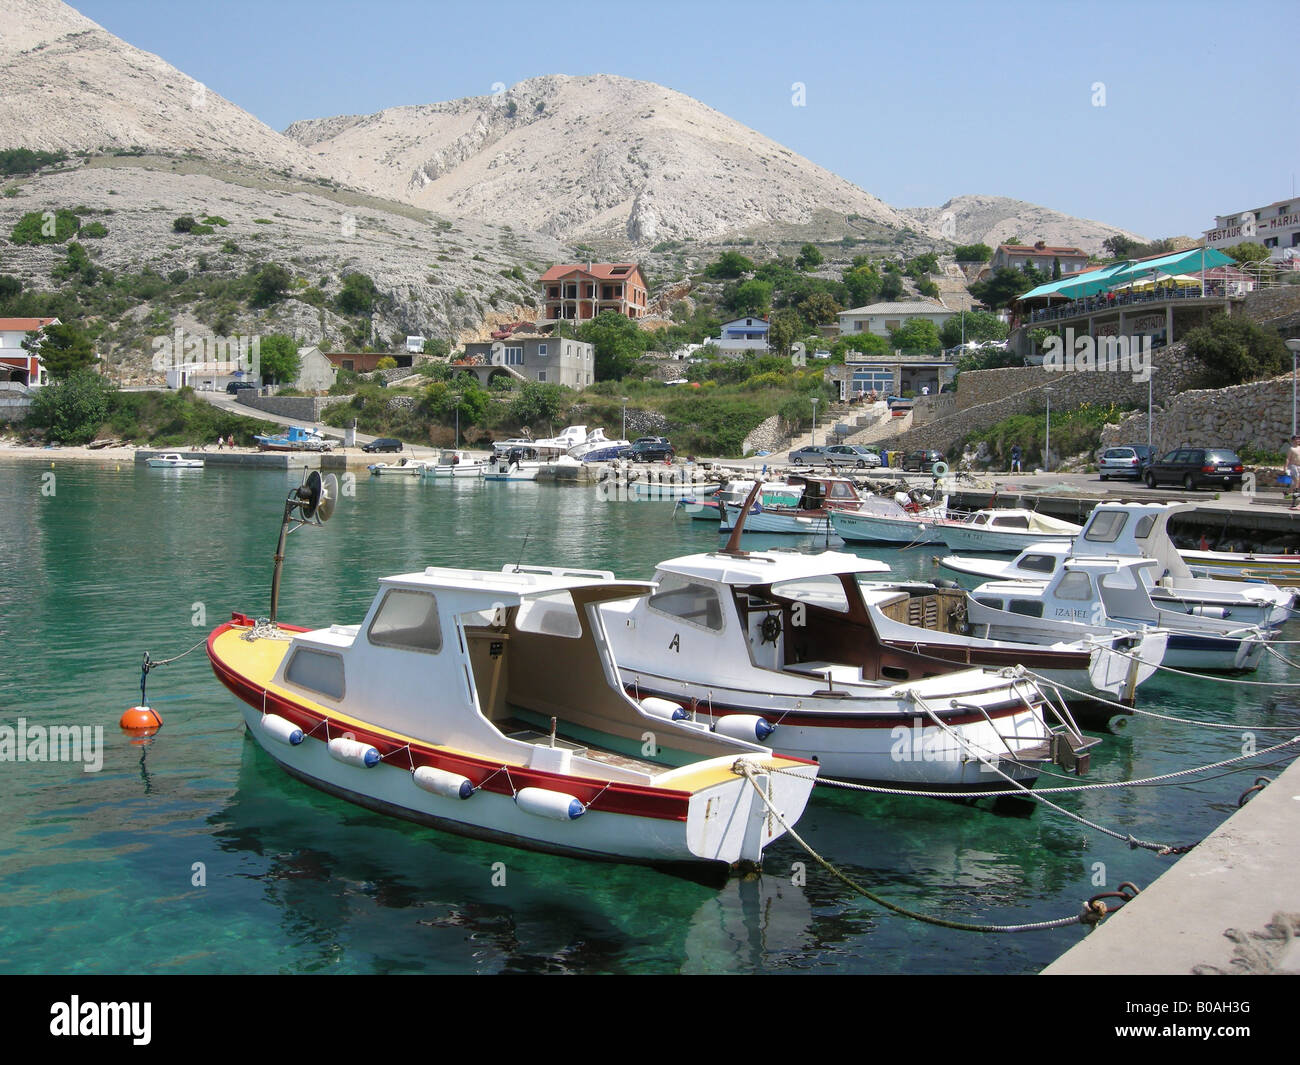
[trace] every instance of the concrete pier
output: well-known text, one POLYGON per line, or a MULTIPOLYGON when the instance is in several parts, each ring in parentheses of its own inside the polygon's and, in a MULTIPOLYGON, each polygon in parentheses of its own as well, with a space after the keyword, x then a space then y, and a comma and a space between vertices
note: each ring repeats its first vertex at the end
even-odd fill
POLYGON ((202 459, 206 467, 291 470, 319 469, 325 472, 363 471, 375 461, 391 461, 392 456, 370 455, 359 450, 322 452, 303 451, 291 452, 278 451, 216 450, 141 449, 135 452, 134 461, 138 464, 144 464, 151 458, 160 457, 165 454, 178 454, 187 459, 202 459))
MULTIPOLYGON (((1286 973, 1300 975, 1300 761, 1295 761, 1195 848, 1044 971, 1044 975, 1231 974, 1286 973)), ((1243 790, 1255 781, 1255 775, 1242 773, 1243 790)))

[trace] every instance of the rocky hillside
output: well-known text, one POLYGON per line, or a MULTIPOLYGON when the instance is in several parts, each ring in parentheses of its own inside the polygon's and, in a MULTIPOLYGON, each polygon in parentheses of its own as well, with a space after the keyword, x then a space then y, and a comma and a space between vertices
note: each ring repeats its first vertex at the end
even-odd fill
POLYGON ((503 93, 423 106, 394 108, 373 115, 336 117, 295 123, 285 133, 314 153, 319 166, 346 183, 449 214, 509 222, 569 241, 614 238, 642 247, 666 240, 706 240, 772 223, 810 221, 817 209, 866 219, 899 230, 910 221, 871 194, 690 97, 655 84, 607 75, 576 77, 553 75, 523 81, 503 93))
POLYGON ((311 156, 294 143, 153 54, 134 48, 58 0, 6 0, 0 36, 0 70, 4 70, 4 88, 0 95, 0 147, 99 152, 140 148, 192 153, 321 177, 311 156))
POLYGON ((1009 239, 1018 238, 1022 243, 1031 244, 1040 240, 1052 245, 1076 246, 1091 253, 1101 252, 1103 241, 1114 235, 1123 235, 1142 241, 1146 238, 1104 223, 1078 218, 1041 206, 1005 197, 978 195, 962 195, 951 199, 940 207, 906 208, 900 212, 913 220, 913 224, 945 237, 956 244, 984 243, 993 248, 1009 239))

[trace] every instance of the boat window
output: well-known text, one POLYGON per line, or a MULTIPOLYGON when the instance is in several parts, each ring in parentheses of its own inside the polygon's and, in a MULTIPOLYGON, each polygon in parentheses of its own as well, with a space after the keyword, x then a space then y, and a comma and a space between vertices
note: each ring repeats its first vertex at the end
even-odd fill
POLYGON ((289 683, 327 696, 335 700, 341 700, 345 692, 343 659, 338 655, 307 648, 297 648, 286 666, 285 677, 289 683))
POLYGON ((1069 600, 1087 600, 1093 598, 1091 583, 1087 573, 1075 571, 1064 574, 1057 587, 1056 593, 1059 598, 1069 600))
POLYGON ((1114 542, 1119 536, 1127 520, 1128 514, 1120 512, 1102 512, 1094 514, 1084 533, 1084 538, 1089 541, 1096 542, 1114 542))
POLYGON ((651 596, 648 601, 651 609, 714 631, 722 631, 723 623, 721 605, 716 592, 709 586, 692 582, 665 590, 651 596))
POLYGON ((1009 606, 1010 612, 1026 616, 1041 618, 1043 614, 1043 605, 1041 601, 1035 600, 1021 600, 1011 599, 1009 606))
POLYGON ((833 483, 830 487, 829 498, 842 499, 848 499, 853 498, 854 494, 850 485, 843 483, 833 483))
POLYGON ((1134 534, 1137 539, 1144 539, 1149 536, 1156 520, 1155 515, 1147 515, 1142 517, 1136 525, 1134 534))
POLYGON ((995 610, 1003 610, 1003 599, 983 596, 974 596, 975 602, 979 604, 995 610))
POLYGON ((842 613, 849 613, 849 604, 843 585, 838 577, 832 574, 827 574, 779 583, 772 587, 773 594, 779 597, 820 607, 842 613))
POLYGON ((997 515, 993 520, 993 524, 1001 528, 1005 528, 1022 529, 1027 530, 1029 526, 1028 518, 1023 515, 997 515))
POLYGON ((390 589, 386 594, 368 630, 368 640, 375 645, 437 654, 441 649, 441 632, 436 599, 431 593, 402 589, 390 589))
POLYGON ((580 638, 582 633, 581 622, 570 594, 565 590, 527 600, 518 610, 514 626, 520 631, 569 638, 580 638))
POLYGON ((1049 573, 1055 569, 1055 556, 1049 555, 1031 555, 1023 559, 1019 564, 1019 568, 1031 571, 1049 573))

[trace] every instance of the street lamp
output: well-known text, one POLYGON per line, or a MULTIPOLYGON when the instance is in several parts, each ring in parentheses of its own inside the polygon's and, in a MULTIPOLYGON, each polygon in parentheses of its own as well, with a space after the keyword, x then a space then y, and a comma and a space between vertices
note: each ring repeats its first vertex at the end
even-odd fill
POLYGON ((622 431, 621 429, 620 439, 626 440, 626 406, 629 401, 629 397, 624 396, 622 399, 622 431))
POLYGON ((1051 388, 1043 388, 1046 398, 1046 415, 1045 438, 1045 445, 1043 459, 1045 472, 1050 469, 1050 398, 1051 388))
POLYGON ((1154 360, 1153 360, 1148 372, 1148 438, 1147 445, 1149 449, 1152 445, 1153 409, 1153 390, 1154 360))
POLYGON ((816 413, 817 405, 819 401, 819 397, 811 397, 812 411, 812 445, 815 446, 816 426, 816 413))
POLYGON ((1297 434, 1297 360, 1300 356, 1300 338, 1295 338, 1285 341, 1287 348, 1291 352, 1293 361, 1293 413, 1292 438, 1297 434))
POLYGON ((455 404, 455 449, 459 451, 459 406, 462 396, 458 393, 451 393, 450 396, 453 400, 455 404))

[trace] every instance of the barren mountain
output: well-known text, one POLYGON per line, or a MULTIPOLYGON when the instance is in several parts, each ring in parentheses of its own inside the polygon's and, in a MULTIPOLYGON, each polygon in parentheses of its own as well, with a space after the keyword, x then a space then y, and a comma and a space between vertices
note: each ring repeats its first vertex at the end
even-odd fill
POLYGON ((898 230, 910 221, 869 193, 692 98, 655 84, 607 75, 575 77, 552 75, 525 80, 502 93, 422 106, 393 108, 368 116, 345 116, 293 123, 285 133, 314 152, 320 165, 341 181, 442 212, 510 223, 570 240, 613 238, 643 246, 667 239, 702 240, 775 222, 809 222, 817 209, 858 216, 898 230))
POLYGON ((0 28, 0 65, 5 84, 0 94, 0 147, 99 152, 139 147, 176 153, 190 151, 214 159, 232 160, 310 175, 321 175, 312 157, 297 145, 153 54, 134 48, 58 0, 5 0, 0 28))
POLYGON ((1141 240, 1146 239, 1128 231, 1099 222, 1078 218, 1044 207, 1011 198, 981 195, 963 195, 951 199, 939 208, 901 208, 902 213, 924 228, 957 244, 984 243, 992 248, 1014 237, 1027 244, 1042 240, 1048 244, 1075 246, 1092 253, 1101 252, 1103 241, 1117 234, 1141 240))

